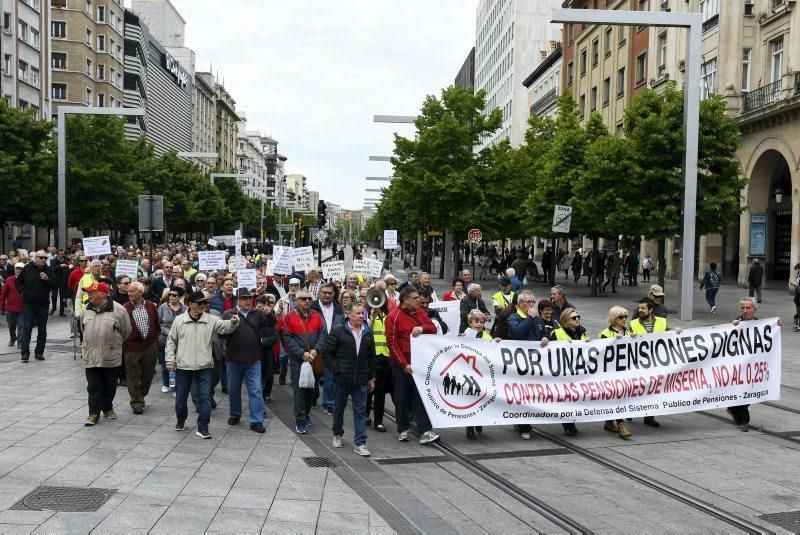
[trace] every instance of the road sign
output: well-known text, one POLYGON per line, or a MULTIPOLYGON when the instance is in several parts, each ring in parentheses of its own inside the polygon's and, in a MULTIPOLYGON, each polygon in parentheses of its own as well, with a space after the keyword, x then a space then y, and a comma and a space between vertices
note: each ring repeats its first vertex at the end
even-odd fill
POLYGON ((139 224, 139 231, 155 231, 160 232, 164 230, 164 207, 163 196, 159 195, 139 195, 138 200, 139 224))
POLYGON ((295 228, 293 223, 288 223, 290 224, 286 224, 276 225, 276 230, 281 231, 291 231, 295 228))
POLYGON ((326 239, 328 235, 326 231, 321 229, 318 229, 314 234, 314 235, 318 241, 322 241, 326 239))
POLYGON ((477 229, 472 229, 468 232, 468 236, 467 236, 469 240, 476 243, 480 243, 481 242, 483 237, 482 235, 482 231, 476 228, 477 229))
POLYGON ((552 229, 552 232, 557 233, 569 233, 570 231, 572 211, 572 207, 570 206, 555 205, 552 229))

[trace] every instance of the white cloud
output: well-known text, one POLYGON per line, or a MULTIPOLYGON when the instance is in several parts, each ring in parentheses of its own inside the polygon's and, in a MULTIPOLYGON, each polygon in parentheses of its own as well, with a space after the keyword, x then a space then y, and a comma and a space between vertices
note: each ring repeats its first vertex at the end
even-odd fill
POLYGON ((352 208, 361 208, 366 188, 378 184, 365 182, 365 176, 388 176, 391 170, 388 163, 367 161, 369 155, 389 155, 393 147, 393 131, 412 136, 413 126, 377 124, 371 121, 374 114, 416 115, 426 94, 438 94, 443 87, 451 84, 474 42, 476 0, 343 0, 337 1, 307 0, 171 0, 187 22, 186 45, 195 50, 197 70, 208 70, 211 63, 237 102, 237 108, 247 113, 248 127, 270 134, 280 142, 279 151, 288 157, 287 171, 308 175, 310 189, 319 191, 321 198, 352 208))

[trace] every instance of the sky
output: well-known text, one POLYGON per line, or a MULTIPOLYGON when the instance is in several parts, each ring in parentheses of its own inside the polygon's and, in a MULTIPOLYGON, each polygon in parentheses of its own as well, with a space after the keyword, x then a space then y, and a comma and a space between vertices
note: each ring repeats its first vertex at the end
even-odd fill
POLYGON ((475 0, 171 0, 186 21, 186 45, 196 52, 196 69, 203 72, 213 68, 237 102, 237 110, 246 112, 248 130, 258 130, 279 140, 279 152, 287 157, 286 172, 306 175, 309 189, 319 191, 320 198, 353 209, 361 209, 364 197, 379 197, 380 193, 365 193, 365 188, 376 188, 387 183, 365 181, 365 176, 391 176, 390 163, 368 161, 369 155, 391 155, 394 132, 413 137, 413 125, 373 123, 373 115, 416 115, 426 95, 437 94, 454 79, 475 41, 475 0))

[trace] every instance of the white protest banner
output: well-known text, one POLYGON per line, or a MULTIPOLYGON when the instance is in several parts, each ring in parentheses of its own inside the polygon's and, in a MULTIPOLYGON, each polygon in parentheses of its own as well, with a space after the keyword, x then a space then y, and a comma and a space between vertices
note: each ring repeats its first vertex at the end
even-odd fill
POLYGON ((119 277, 121 275, 125 275, 133 280, 137 280, 138 276, 139 262, 134 260, 118 259, 115 266, 115 277, 119 277))
POLYGON ((384 230, 384 240, 383 249, 395 249, 399 247, 398 243, 398 239, 397 230, 384 230))
POLYGON ((235 270, 240 270, 244 268, 244 264, 241 255, 242 241, 242 237, 241 230, 236 229, 235 233, 234 244, 235 242, 234 250, 235 254, 234 261, 235 270))
POLYGON ((312 246, 310 246, 295 248, 293 253, 294 267, 295 271, 308 271, 314 268, 314 256, 312 246))
POLYGON ((98 257, 102 255, 106 255, 111 254, 110 241, 109 236, 99 236, 97 237, 84 237, 82 241, 84 254, 89 257, 98 257))
POLYGON ((207 243, 209 246, 216 247, 218 246, 218 241, 212 238, 209 238, 207 243))
POLYGON ((220 244, 231 246, 235 243, 235 235, 221 235, 219 236, 214 236, 211 238, 220 244))
POLYGON ((322 264, 323 274, 323 278, 329 281, 336 279, 344 282, 345 274, 344 261, 330 261, 322 264))
POLYGON ((257 277, 255 269, 243 269, 238 271, 237 272, 237 280, 238 288, 244 288, 250 290, 255 289, 257 285, 256 279, 257 277))
POLYGON ((430 303, 429 308, 438 311, 442 319, 448 328, 448 335, 456 336, 459 332, 460 322, 460 301, 456 300, 451 301, 439 301, 430 303))
POLYGON ((369 270, 368 275, 369 275, 375 278, 380 278, 382 274, 383 270, 383 262, 379 260, 373 259, 367 259, 369 263, 369 270))
POLYGON ((221 270, 226 269, 225 251, 198 251, 199 271, 215 270, 221 270))
POLYGON ((511 341, 496 342, 472 338, 424 335, 411 339, 413 377, 434 427, 458 427, 484 425, 538 424, 593 421, 698 411, 780 399, 781 365, 781 332, 777 318, 689 329, 681 331, 585 342, 557 341, 542 347, 539 342, 511 341))
POLYGON ((273 259, 276 263, 273 267, 273 274, 288 275, 292 273, 293 261, 293 249, 290 247, 274 246, 273 251, 273 259))
POLYGON ((370 259, 354 259, 352 266, 352 271, 358 274, 369 275, 371 271, 370 259))
POLYGON ((274 275, 274 272, 275 260, 268 259, 265 264, 264 267, 264 274, 270 276, 274 275))

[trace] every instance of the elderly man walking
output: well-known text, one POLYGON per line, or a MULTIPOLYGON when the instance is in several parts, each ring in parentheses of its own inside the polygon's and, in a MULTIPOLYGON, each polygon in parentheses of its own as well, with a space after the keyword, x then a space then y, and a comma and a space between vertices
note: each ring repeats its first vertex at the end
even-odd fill
POLYGON ((134 414, 142 414, 145 403, 144 399, 149 391, 155 371, 158 349, 158 342, 160 334, 160 322, 156 306, 153 302, 144 299, 144 285, 138 282, 131 282, 128 288, 128 294, 129 300, 123 305, 129 316, 133 332, 125 345, 125 373, 131 406, 134 414))
POLYGON ((44 250, 38 250, 34 256, 34 261, 26 265, 16 280, 16 288, 22 296, 24 305, 23 318, 24 323, 22 337, 19 341, 22 362, 28 362, 30 355, 30 347, 33 325, 37 324, 37 340, 34 352, 36 360, 44 360, 44 352, 47 335, 48 308, 50 301, 50 291, 57 286, 57 281, 47 264, 48 256, 44 250))
POLYGON ((175 431, 183 431, 188 414, 187 401, 192 381, 197 380, 199 399, 199 411, 196 434, 203 439, 210 439, 209 427, 211 412, 211 383, 213 375, 213 355, 212 340, 213 334, 228 334, 237 329, 239 322, 239 316, 235 315, 228 321, 204 312, 204 305, 210 301, 202 292, 196 291, 189 296, 189 308, 187 312, 178 316, 173 323, 166 345, 166 363, 168 371, 176 373, 176 396, 175 407, 177 421, 175 431))
POLYGON ((98 423, 101 411, 110 419, 116 419, 117 416, 112 407, 116 391, 118 369, 121 364, 123 345, 132 332, 132 328, 130 318, 123 307, 109 298, 109 287, 104 283, 92 282, 89 287, 83 287, 90 299, 81 317, 83 332, 82 354, 87 382, 89 414, 85 422, 85 426, 93 426, 98 423))

